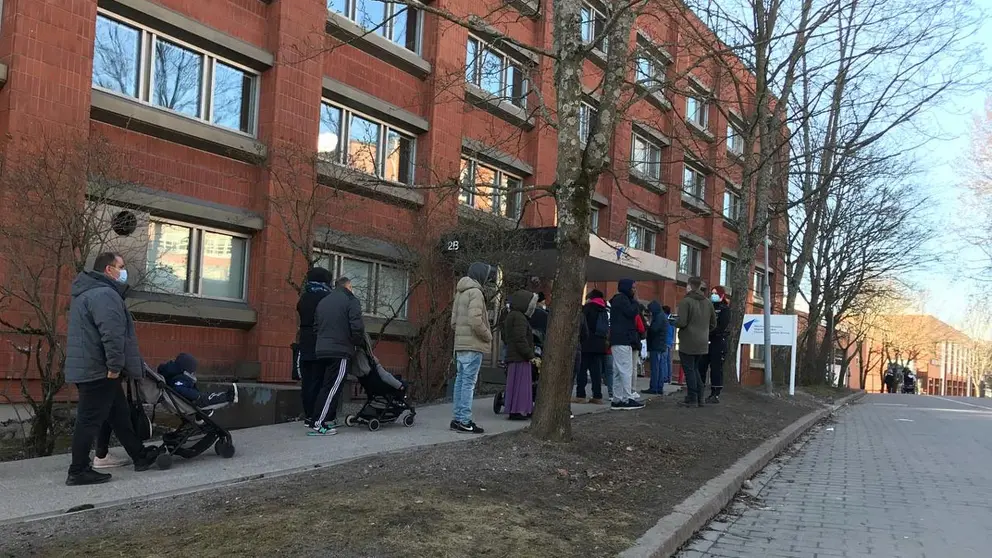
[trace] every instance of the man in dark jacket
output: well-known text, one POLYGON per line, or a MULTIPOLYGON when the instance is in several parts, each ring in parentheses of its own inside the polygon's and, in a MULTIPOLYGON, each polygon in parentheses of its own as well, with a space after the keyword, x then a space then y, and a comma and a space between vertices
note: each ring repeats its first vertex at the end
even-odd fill
POLYGON ((602 404, 602 378, 605 373, 606 357, 609 345, 610 321, 602 291, 594 290, 588 294, 587 301, 582 310, 582 322, 585 327, 579 331, 585 331, 585 338, 580 336, 581 360, 576 376, 576 397, 574 401, 578 403, 586 403, 586 387, 587 381, 591 376, 592 386, 592 398, 587 402, 595 404, 602 404))
POLYGON ((315 267, 308 271, 303 292, 297 304, 297 310, 299 317, 299 327, 297 356, 301 382, 301 395, 304 414, 304 423, 309 428, 313 428, 314 406, 323 382, 323 368, 317 365, 317 358, 315 353, 316 337, 314 326, 316 309, 321 300, 331 292, 332 275, 329 271, 321 267, 315 267))
POLYGON ((716 286, 711 291, 710 297, 716 316, 717 324, 715 329, 710 332, 708 353, 700 361, 700 386, 702 390, 705 386, 708 371, 710 376, 711 392, 706 399, 707 403, 719 403, 722 390, 724 364, 727 348, 727 338, 729 334, 730 318, 730 310, 729 299, 723 286, 716 286))
POLYGON ((316 333, 315 352, 318 367, 322 370, 323 378, 315 401, 310 435, 327 435, 336 433, 336 413, 341 391, 341 386, 347 373, 349 362, 355 355, 356 347, 363 343, 365 336, 365 329, 360 301, 352 292, 352 284, 349 278, 341 277, 336 281, 334 289, 318 303, 315 314, 314 324, 316 333))
MULTIPOLYGON (((102 428, 107 432, 100 437, 109 441, 110 426, 132 460, 136 471, 146 471, 156 458, 154 451, 146 449, 135 434, 122 384, 122 377, 141 379, 144 364, 138 347, 134 321, 125 304, 127 274, 123 257, 109 252, 97 256, 92 271, 81 272, 72 282, 66 344, 65 381, 76 385, 79 397, 72 443, 72 460, 66 481, 66 485, 84 485, 108 482, 112 475, 93 471, 89 455, 95 439, 102 428)), ((97 458, 106 457, 106 441, 99 446, 97 458)))
POLYGON ((633 347, 640 347, 640 339, 635 320, 639 314, 639 305, 636 300, 634 280, 623 279, 618 282, 618 293, 610 300, 611 314, 610 345, 614 363, 614 387, 611 408, 617 410, 631 410, 643 408, 644 404, 637 400, 638 396, 633 389, 635 367, 633 347))
POLYGON ((691 277, 687 284, 687 296, 679 303, 677 320, 680 360, 686 377, 687 393, 685 404, 692 405, 694 401, 699 407, 703 407, 703 398, 699 367, 701 359, 708 354, 708 341, 710 332, 717 328, 716 316, 712 304, 701 291, 702 281, 699 277, 691 277))
POLYGON ((664 391, 666 365, 669 358, 667 337, 670 326, 668 318, 659 302, 653 301, 649 304, 648 309, 651 314, 651 319, 647 334, 647 348, 650 358, 650 388, 641 393, 662 395, 664 391))
POLYGON ((532 315, 530 316, 529 321, 534 332, 538 334, 542 344, 546 338, 549 314, 547 309, 546 298, 543 292, 537 292, 537 304, 532 315))

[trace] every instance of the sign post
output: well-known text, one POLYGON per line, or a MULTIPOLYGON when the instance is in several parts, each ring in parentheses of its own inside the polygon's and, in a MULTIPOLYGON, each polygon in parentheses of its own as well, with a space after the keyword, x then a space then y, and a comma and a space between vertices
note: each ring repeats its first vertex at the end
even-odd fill
MULTIPOLYGON (((796 360, 797 348, 798 316, 777 314, 770 316, 770 327, 767 328, 771 346, 788 346, 792 348, 789 385, 789 395, 795 395, 796 360)), ((765 345, 766 339, 765 316, 758 314, 747 314, 742 325, 742 329, 738 349, 738 357, 741 345, 765 345)), ((738 382, 741 376, 740 359, 739 357, 736 364, 738 382)), ((772 355, 766 351, 766 367, 772 355)))

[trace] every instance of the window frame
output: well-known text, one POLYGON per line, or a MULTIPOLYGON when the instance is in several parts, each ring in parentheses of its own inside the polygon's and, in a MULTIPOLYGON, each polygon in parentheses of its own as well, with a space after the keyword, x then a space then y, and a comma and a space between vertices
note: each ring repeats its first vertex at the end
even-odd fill
POLYGON ((320 116, 322 120, 324 104, 337 109, 341 112, 341 123, 339 133, 339 143, 337 160, 331 160, 319 156, 323 153, 319 149, 319 139, 322 122, 318 122, 318 131, 317 146, 318 160, 340 166, 369 176, 373 176, 387 183, 406 187, 413 186, 416 182, 416 159, 418 134, 403 129, 388 123, 383 120, 353 109, 341 103, 322 97, 321 102, 321 109, 320 116), (378 125, 378 142, 376 152, 376 174, 372 175, 360 169, 351 166, 346 160, 346 152, 344 148, 350 140, 351 124, 351 116, 356 116, 378 125), (407 171, 411 179, 410 183, 387 179, 385 175, 387 154, 386 149, 390 130, 402 135, 411 138, 413 142, 409 159, 410 167, 407 171))
POLYGON ((594 203, 590 210, 590 232, 594 234, 599 234, 599 222, 600 212, 603 207, 594 203))
POLYGON ((680 239, 679 250, 678 273, 691 277, 695 276, 700 277, 702 273, 702 248, 683 239, 680 239), (696 269, 683 269, 683 261, 688 259, 684 257, 684 250, 686 255, 694 255, 692 267, 696 269))
POLYGON ((720 276, 719 278, 721 286, 728 287, 733 273, 737 265, 737 262, 729 258, 721 257, 720 270, 720 276))
POLYGON ((685 160, 684 163, 682 185, 682 193, 694 199, 701 201, 705 201, 706 191, 706 182, 708 175, 702 168, 690 160, 685 160), (689 173, 693 173, 693 180, 691 185, 692 191, 687 188, 686 180, 689 173), (694 191, 698 189, 698 194, 694 191))
MULTIPOLYGON (((172 295, 210 300, 220 300, 247 303, 248 297, 250 261, 251 251, 251 235, 216 227, 201 225, 191 222, 154 216, 150 216, 148 220, 149 227, 155 223, 165 224, 190 229, 190 238, 186 253, 188 273, 193 276, 189 281, 191 285, 195 285, 195 292, 174 293, 159 289, 149 291, 139 288, 142 292, 164 292, 172 295), (245 249, 243 271, 242 298, 208 296, 202 294, 203 286, 202 259, 205 253, 204 236, 205 232, 213 233, 245 240, 245 249)), ((146 245, 144 273, 147 277, 149 264, 146 245)), ((148 245, 153 241, 149 234, 148 245)))
POLYGON ((667 82, 667 76, 670 63, 653 52, 654 46, 644 44, 640 40, 635 43, 636 52, 634 68, 634 81, 636 85, 648 91, 657 85, 656 93, 663 91, 667 82), (641 60, 646 61, 651 67, 652 75, 645 79, 641 79, 641 60))
POLYGON ((580 102, 578 114, 579 120, 579 135, 580 143, 584 146, 588 144, 588 141, 591 136, 598 121, 598 107, 584 100, 580 102), (583 134, 583 127, 587 128, 583 134))
POLYGON ((728 118, 727 129, 727 152, 732 155, 739 157, 743 156, 744 150, 744 145, 743 132, 740 127, 736 124, 732 118, 728 118))
POLYGON ((403 270, 405 274, 405 281, 404 294, 408 295, 410 291, 410 271, 395 262, 367 256, 362 254, 352 253, 330 249, 316 248, 313 251, 315 262, 320 262, 327 257, 332 264, 327 268, 332 276, 332 280, 336 280, 341 276, 342 262, 346 259, 366 263, 372 265, 373 283, 372 304, 363 304, 363 316, 386 319, 392 319, 404 321, 409 321, 410 297, 406 296, 403 302, 402 314, 398 313, 394 316, 386 316, 378 313, 379 307, 379 298, 381 289, 380 280, 380 271, 383 266, 390 268, 403 270), (374 309, 368 307, 374 305, 374 309))
MULTIPOLYGON (((138 50, 135 70, 138 74, 137 95, 131 96, 93 83, 93 69, 91 69, 90 83, 91 88, 115 96, 132 100, 146 106, 160 110, 214 127, 252 138, 258 138, 261 84, 261 73, 222 56, 196 46, 170 35, 103 8, 97 8, 97 21, 102 17, 112 22, 132 28, 139 31, 138 50), (203 63, 200 73, 199 107, 197 117, 156 104, 153 100, 155 81, 155 47, 160 38, 165 41, 195 53, 202 57, 203 63), (214 89, 216 85, 216 62, 241 71, 252 77, 252 90, 250 96, 251 107, 249 116, 250 128, 248 132, 213 122, 215 105, 214 98, 214 89)), ((94 39, 94 51, 96 48, 96 39, 94 39)))
POLYGON ((382 1, 386 9, 386 14, 383 22, 372 29, 366 29, 362 22, 357 21, 357 2, 353 0, 344 0, 347 13, 343 13, 332 9, 331 4, 334 0, 325 0, 326 9, 347 19, 368 33, 378 35, 389 42, 422 57, 423 39, 423 30, 424 18, 423 11, 411 5, 394 2, 382 1), (415 49, 411 49, 388 35, 394 36, 396 6, 400 6, 413 11, 416 17, 416 36, 414 40, 415 49), (379 34, 377 29, 389 29, 389 34, 385 32, 379 34))
POLYGON ((580 5, 580 20, 579 24, 580 38, 584 44, 588 45, 604 54, 608 54, 609 48, 608 37, 602 33, 608 18, 604 10, 598 7, 593 2, 583 1, 580 5), (590 29, 590 40, 586 41, 582 36, 587 24, 590 29), (586 9, 589 11, 590 19, 586 20, 583 13, 586 9), (601 22, 601 27, 597 34, 597 22, 601 22), (593 46, 598 42, 602 47, 597 46, 593 46))
MULTIPOLYGON (((758 268, 754 270, 752 287, 754 303, 758 304, 764 304, 765 271, 762 269, 758 268)), ((771 274, 769 274, 770 279, 771 274)))
POLYGON ((742 216, 742 197, 731 187, 727 186, 724 190, 722 209, 721 214, 725 220, 733 224, 739 224, 742 216), (728 215, 728 202, 731 200, 735 201, 729 205, 731 206, 730 215, 728 215))
POLYGON ((469 34, 466 44, 466 62, 465 77, 466 81, 498 99, 509 103, 516 107, 526 110, 528 104, 527 100, 530 90, 530 81, 524 69, 527 64, 477 35, 469 34), (483 53, 488 50, 500 57, 500 87, 501 93, 497 95, 485 89, 482 83, 482 62, 484 57, 483 53), (518 103, 513 95, 513 83, 508 78, 511 69, 516 69, 521 75, 521 93, 518 103), (467 59, 473 40, 476 45, 476 57, 472 60, 467 59), (468 75, 470 66, 472 75, 468 75))
POLYGON ((690 92, 686 97, 686 121, 704 131, 708 131, 709 121, 709 102, 707 98, 710 94, 690 82, 690 92), (695 110, 693 110, 693 104, 695 104, 695 110))
POLYGON ((632 133, 630 156, 629 162, 631 171, 638 177, 655 182, 660 183, 662 179, 662 175, 663 149, 662 145, 651 139, 646 135, 640 133, 635 129, 632 133), (658 177, 643 172, 637 168, 640 164, 652 164, 646 161, 635 161, 635 156, 638 141, 645 144, 648 148, 654 148, 658 153, 657 170, 658 177))
MULTIPOLYGON (((470 163, 472 190, 467 189, 463 177, 459 176, 459 204, 484 213, 489 213, 495 216, 516 221, 522 216, 523 208, 523 197, 524 181, 523 177, 504 170, 494 165, 488 164, 475 157, 463 153, 460 159, 460 169, 463 161, 470 163), (513 195, 515 214, 510 216, 511 199, 507 191, 507 215, 502 215, 497 210, 489 211, 477 207, 473 204, 477 195, 476 189, 479 183, 476 181, 477 169, 480 165, 494 173, 495 180, 501 187, 497 190, 502 196, 502 185, 504 180, 511 179, 519 181, 521 190, 513 195), (463 193, 469 193, 469 203, 464 203, 461 198, 463 193)), ((499 197, 496 198, 492 206, 495 210, 499 208, 499 197)))
POLYGON ((660 231, 642 222, 635 219, 628 218, 626 227, 624 244, 629 248, 639 250, 651 254, 655 254, 657 249, 657 241, 660 231), (639 235, 643 235, 644 238, 650 242, 643 242, 641 246, 632 246, 630 242, 631 232, 632 227, 640 230, 639 235))

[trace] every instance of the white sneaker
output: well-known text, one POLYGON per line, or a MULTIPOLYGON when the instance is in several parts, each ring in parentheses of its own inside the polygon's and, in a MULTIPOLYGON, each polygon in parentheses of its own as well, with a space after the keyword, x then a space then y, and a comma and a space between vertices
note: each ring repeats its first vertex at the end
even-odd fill
POLYGON ((108 453, 106 457, 102 458, 94 456, 92 468, 97 469, 105 469, 122 467, 131 464, 130 458, 126 457, 118 457, 111 453, 108 453))

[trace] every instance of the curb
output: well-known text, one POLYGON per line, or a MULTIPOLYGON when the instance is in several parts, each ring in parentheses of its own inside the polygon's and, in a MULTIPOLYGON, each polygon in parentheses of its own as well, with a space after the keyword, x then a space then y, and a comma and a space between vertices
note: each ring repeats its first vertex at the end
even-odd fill
POLYGON ((767 465, 774 458, 814 425, 837 410, 862 398, 867 394, 863 391, 845 397, 831 406, 804 416, 740 459, 719 476, 711 480, 675 507, 672 512, 659 520, 656 524, 637 540, 633 546, 619 554, 619 558, 665 558, 673 555, 715 516, 727 506, 743 485, 744 481, 752 477, 767 465))

